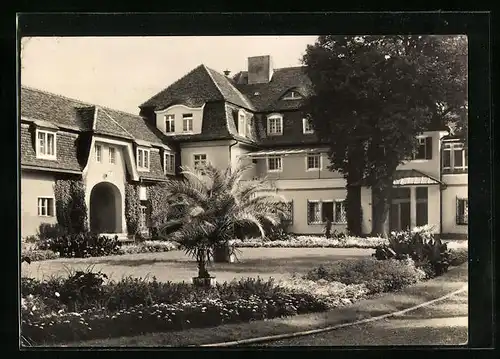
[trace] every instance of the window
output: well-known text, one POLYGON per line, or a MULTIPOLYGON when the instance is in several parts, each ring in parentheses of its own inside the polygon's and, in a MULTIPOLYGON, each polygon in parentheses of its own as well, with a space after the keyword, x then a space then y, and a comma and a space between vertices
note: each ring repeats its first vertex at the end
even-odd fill
POLYGON ((247 126, 246 117, 244 112, 240 111, 238 117, 238 134, 242 136, 246 137, 247 131, 247 126))
POLYGON ((346 210, 344 201, 335 201, 335 215, 334 222, 339 224, 342 223, 342 224, 347 223, 346 210))
POLYGON ((37 141, 37 158, 50 159, 56 159, 56 133, 52 132, 38 130, 36 131, 37 141))
POLYGON ((268 172, 278 172, 282 171, 282 158, 279 156, 271 156, 267 158, 268 168, 268 172))
POLYGON ((306 134, 310 134, 314 133, 314 131, 312 125, 312 120, 309 118, 303 118, 303 133, 306 134))
POLYGON ((316 200, 308 200, 307 215, 309 224, 320 224, 325 223, 326 219, 328 219, 334 223, 343 224, 347 222, 345 204, 344 200, 335 200, 337 201, 327 200, 322 201, 316 200))
POLYGON ((165 132, 168 133, 174 133, 175 131, 175 115, 171 114, 165 116, 165 128, 166 128, 165 132))
POLYGON ((306 169, 307 171, 320 170, 321 168, 321 154, 308 154, 306 157, 307 164, 305 165, 307 166, 306 169))
POLYGON ((467 225, 468 223, 468 199, 457 198, 457 212, 456 223, 459 225, 467 225))
POLYGON ((95 147, 95 156, 96 162, 102 163, 102 146, 96 144, 95 147))
POLYGON ((207 158, 206 154, 195 154, 194 157, 194 167, 197 171, 198 170, 202 168, 207 165, 207 158))
POLYGON ((183 132, 192 132, 193 130, 193 115, 191 114, 183 114, 183 132))
POLYGON ((174 174, 175 172, 175 155, 167 152, 165 152, 164 161, 164 170, 165 174, 169 173, 170 174, 174 174))
POLYGON ((38 216, 51 217, 53 217, 55 213, 54 204, 54 198, 50 197, 39 197, 38 200, 38 216))
POLYGON ((268 134, 271 135, 281 135, 283 132, 283 118, 280 116, 275 115, 273 116, 268 118, 267 120, 268 130, 268 134))
POLYGON ((432 137, 418 137, 417 140, 417 147, 414 153, 413 158, 415 160, 432 159, 432 137))
POLYGON ((443 168, 444 172, 465 171, 468 167, 468 151, 463 143, 444 143, 443 146, 443 168))
POLYGON ((109 150, 109 163, 111 164, 115 164, 116 162, 116 151, 114 147, 110 147, 109 150))
POLYGON ((147 149, 138 148, 137 151, 137 166, 139 170, 145 171, 149 171, 150 165, 150 151, 147 149))
POLYGON ((302 97, 302 96, 299 92, 295 91, 289 91, 289 92, 284 95, 286 96, 283 96, 283 100, 294 100, 301 99, 302 97))

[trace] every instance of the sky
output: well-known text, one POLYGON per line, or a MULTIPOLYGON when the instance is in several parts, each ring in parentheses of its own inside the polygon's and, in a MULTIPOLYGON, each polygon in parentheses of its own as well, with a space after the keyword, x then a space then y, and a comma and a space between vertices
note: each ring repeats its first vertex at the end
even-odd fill
POLYGON ((275 68, 298 66, 308 44, 313 44, 317 36, 229 36, 177 37, 41 37, 23 38, 21 56, 21 84, 27 86, 59 94, 94 104, 105 106, 135 114, 139 112, 139 105, 180 78, 198 65, 203 64, 222 73, 226 69, 230 70, 232 75, 247 68, 247 57, 271 54, 275 68))

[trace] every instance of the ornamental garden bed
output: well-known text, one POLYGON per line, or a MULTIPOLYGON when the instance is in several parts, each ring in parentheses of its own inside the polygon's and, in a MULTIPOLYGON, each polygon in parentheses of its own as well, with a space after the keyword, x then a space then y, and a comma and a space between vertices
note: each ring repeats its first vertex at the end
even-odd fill
MULTIPOLYGON (((198 288, 186 283, 161 282, 144 278, 124 278, 118 281, 106 281, 106 275, 90 270, 71 273, 65 278, 55 277, 43 281, 22 278, 22 333, 25 345, 45 345, 95 339, 137 335, 154 332, 174 331, 199 327, 211 327, 226 323, 234 323, 268 319, 306 313, 319 312, 346 305, 381 292, 394 291, 427 278, 426 273, 410 260, 377 260, 373 258, 343 259, 328 265, 316 266, 303 274, 276 281, 252 278, 218 284, 211 288, 198 288)), ((467 261, 466 250, 454 250, 454 266, 467 261)))

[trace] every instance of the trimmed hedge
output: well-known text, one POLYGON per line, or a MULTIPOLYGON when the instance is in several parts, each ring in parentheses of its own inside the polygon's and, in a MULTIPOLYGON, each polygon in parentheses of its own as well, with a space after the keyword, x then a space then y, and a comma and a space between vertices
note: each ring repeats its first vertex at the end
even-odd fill
POLYGON ((243 248, 314 248, 318 247, 327 248, 375 248, 378 246, 388 243, 386 239, 375 237, 362 238, 354 237, 348 237, 336 239, 327 239, 326 237, 314 236, 296 236, 289 240, 276 240, 272 241, 259 238, 254 238, 242 240, 236 239, 230 242, 236 247, 243 248))

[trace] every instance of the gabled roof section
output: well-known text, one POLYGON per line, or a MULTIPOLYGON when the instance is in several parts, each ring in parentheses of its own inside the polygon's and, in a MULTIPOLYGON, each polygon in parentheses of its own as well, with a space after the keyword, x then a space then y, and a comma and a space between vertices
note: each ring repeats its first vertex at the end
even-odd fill
POLYGON ((431 176, 420 171, 413 169, 407 170, 396 170, 393 179, 393 186, 419 185, 444 185, 444 183, 438 179, 431 176))
POLYGON ((302 66, 298 67, 280 68, 274 70, 273 77, 269 83, 253 84, 248 84, 248 75, 247 71, 240 72, 232 78, 236 88, 246 96, 252 102, 257 112, 264 112, 284 110, 294 110, 300 108, 303 104, 303 100, 282 100, 282 96, 291 90, 297 90, 304 96, 308 96, 311 92, 311 82, 304 70, 305 67, 302 66))
POLYGON ((230 79, 214 70, 206 67, 206 69, 217 86, 226 101, 241 107, 251 110, 255 110, 254 107, 247 97, 240 92, 234 85, 230 79))
POLYGON ((190 107, 201 107, 204 103, 223 100, 224 96, 215 83, 205 65, 200 65, 172 84, 143 103, 140 107, 152 107, 156 110, 160 110, 171 106, 175 104, 183 104, 190 107))

